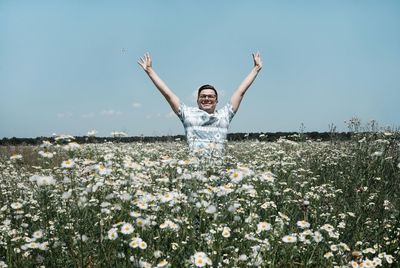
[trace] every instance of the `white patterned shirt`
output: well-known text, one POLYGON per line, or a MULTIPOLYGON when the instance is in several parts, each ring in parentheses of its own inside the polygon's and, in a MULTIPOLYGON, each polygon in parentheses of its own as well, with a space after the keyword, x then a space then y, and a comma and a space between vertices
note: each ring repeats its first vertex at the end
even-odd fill
POLYGON ((183 124, 185 131, 189 148, 191 152, 200 152, 204 151, 210 154, 219 154, 223 151, 227 136, 229 124, 235 114, 232 107, 231 103, 226 104, 223 108, 216 110, 214 113, 210 114, 205 111, 200 109, 197 107, 189 107, 182 103, 180 103, 178 114, 177 114, 183 124))

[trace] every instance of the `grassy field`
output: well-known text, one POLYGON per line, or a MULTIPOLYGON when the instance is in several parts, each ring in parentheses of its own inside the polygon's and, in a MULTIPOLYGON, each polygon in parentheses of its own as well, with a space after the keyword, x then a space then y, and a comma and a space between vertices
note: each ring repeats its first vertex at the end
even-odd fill
POLYGON ((0 147, 0 267, 250 267, 399 267, 400 249, 400 143, 392 133, 374 135, 354 136, 351 141, 340 142, 296 141, 281 139, 275 142, 246 141, 229 143, 224 160, 191 158, 183 142, 78 144, 64 142, 33 147, 0 147))

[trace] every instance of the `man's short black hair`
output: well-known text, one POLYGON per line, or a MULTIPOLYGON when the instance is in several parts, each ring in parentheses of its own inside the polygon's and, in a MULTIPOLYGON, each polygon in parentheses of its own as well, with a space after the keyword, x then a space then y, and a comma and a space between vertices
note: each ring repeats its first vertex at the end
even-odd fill
POLYGON ((218 94, 216 88, 215 90, 214 86, 207 84, 202 86, 198 89, 198 98, 200 95, 201 91, 206 89, 210 89, 214 91, 216 95, 216 98, 218 98, 218 94))

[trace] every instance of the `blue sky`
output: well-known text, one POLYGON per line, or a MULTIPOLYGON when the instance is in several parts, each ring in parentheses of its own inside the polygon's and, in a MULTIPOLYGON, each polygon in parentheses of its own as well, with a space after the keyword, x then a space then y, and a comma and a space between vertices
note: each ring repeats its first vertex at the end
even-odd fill
POLYGON ((59 134, 84 135, 95 128, 100 136, 109 136, 112 131, 123 131, 131 135, 171 135, 184 133, 181 123, 137 63, 138 58, 148 51, 152 56, 154 69, 186 105, 196 105, 193 94, 202 84, 213 84, 220 92, 219 108, 228 101, 232 93, 252 68, 251 52, 259 50, 263 56, 264 67, 245 97, 238 112, 231 123, 230 132, 258 132, 299 131, 302 122, 306 131, 328 131, 328 124, 335 124, 340 131, 347 131, 344 121, 356 115, 365 123, 374 118, 382 126, 399 127, 400 121, 400 1, 235 1, 160 1, 21 1, 1 0, 0 8, 0 137, 32 137, 59 134))

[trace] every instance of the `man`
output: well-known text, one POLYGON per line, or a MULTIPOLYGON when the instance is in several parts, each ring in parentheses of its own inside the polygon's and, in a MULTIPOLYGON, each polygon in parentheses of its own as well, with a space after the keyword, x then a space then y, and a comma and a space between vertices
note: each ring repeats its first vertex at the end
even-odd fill
POLYGON ((188 144, 191 152, 196 152, 205 153, 209 155, 221 155, 223 151, 230 122, 238 109, 245 93, 257 76, 262 67, 262 61, 259 51, 255 54, 252 54, 254 65, 251 71, 239 86, 232 96, 229 103, 225 105, 222 109, 216 110, 218 99, 218 94, 216 89, 210 85, 204 85, 199 88, 197 100, 198 107, 189 107, 182 103, 179 99, 160 78, 156 73, 152 67, 152 61, 148 52, 137 62, 144 70, 157 88, 165 98, 174 112, 178 115, 184 126, 188 144))

